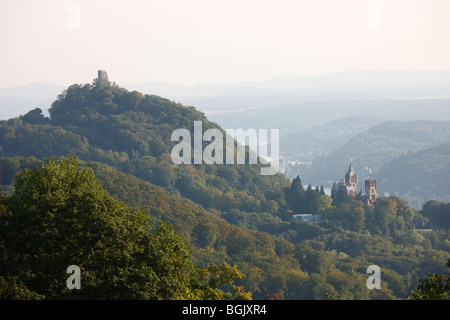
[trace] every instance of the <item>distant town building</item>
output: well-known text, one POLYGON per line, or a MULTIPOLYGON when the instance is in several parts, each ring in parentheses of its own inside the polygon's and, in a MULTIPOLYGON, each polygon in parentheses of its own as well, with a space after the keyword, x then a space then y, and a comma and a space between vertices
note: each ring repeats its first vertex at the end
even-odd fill
POLYGON ((428 232, 433 230, 431 229, 414 229, 414 231, 419 232, 428 232))
POLYGON ((321 217, 320 215, 306 214, 297 214, 293 215, 293 220, 301 222, 305 222, 318 223, 321 221, 321 217))
POLYGON ((376 201, 378 196, 377 191, 377 181, 370 177, 364 182, 364 186, 358 194, 357 189, 357 182, 358 178, 352 164, 350 164, 348 171, 345 175, 345 179, 342 179, 340 183, 334 182, 331 193, 333 198, 337 198, 341 201, 345 201, 352 197, 362 201, 366 204, 372 204, 376 201))

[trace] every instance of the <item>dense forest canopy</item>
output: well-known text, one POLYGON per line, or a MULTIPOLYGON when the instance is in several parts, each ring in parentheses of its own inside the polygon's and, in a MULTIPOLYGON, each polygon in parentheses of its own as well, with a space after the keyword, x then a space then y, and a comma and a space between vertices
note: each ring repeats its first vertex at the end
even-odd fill
MULTIPOLYGON (((73 157, 57 161, 51 159, 39 169, 27 169, 16 176, 13 195, 1 199, 0 210, 1 241, 0 246, 0 297, 10 299, 59 299, 63 298, 92 299, 178 299, 231 298, 231 296, 217 288, 244 276, 236 269, 226 264, 221 266, 213 265, 203 269, 196 268, 192 261, 190 244, 163 221, 154 228, 151 216, 141 207, 132 208, 127 203, 119 201, 108 194, 90 169, 80 169, 73 157), (76 265, 81 266, 83 290, 70 290, 65 284, 67 266, 76 265), (215 280, 225 278, 226 282, 215 280)), ((247 298, 252 296, 242 294, 239 289, 239 298, 247 298)))
MULTIPOLYGON (((106 286, 113 286, 119 292, 105 297, 146 298, 212 298, 249 297, 249 291, 255 299, 275 295, 283 299, 325 299, 327 294, 340 299, 401 299, 409 297, 410 293, 429 272, 444 274, 450 251, 449 228, 450 204, 429 200, 420 211, 411 207, 399 197, 381 197, 370 207, 355 199, 338 204, 319 186, 303 185, 300 176, 290 181, 282 175, 261 176, 260 165, 173 165, 170 152, 175 143, 170 139, 172 131, 181 127, 193 132, 194 121, 202 121, 204 130, 211 128, 223 129, 195 109, 159 97, 126 90, 103 80, 95 80, 92 84, 72 85, 59 96, 50 109, 50 118, 45 118, 40 110, 36 109, 21 117, 0 122, 0 185, 5 196, 2 200, 1 282, 8 284, 2 296, 31 297, 60 297, 68 293, 52 287, 48 274, 53 251, 59 254, 56 260, 70 257, 65 241, 46 244, 45 232, 51 232, 54 239, 63 239, 64 224, 79 218, 78 213, 92 212, 88 220, 76 221, 76 228, 69 233, 67 246, 84 248, 84 259, 111 261, 117 258, 123 262, 127 271, 106 286), (159 274, 161 266, 148 264, 143 252, 150 252, 168 239, 179 247, 167 247, 168 270, 175 270, 180 262, 181 274, 159 274), (383 273, 381 290, 369 290, 366 285, 366 268, 373 264, 379 265, 383 273), (317 224, 292 221, 292 214, 306 213, 322 215, 322 222, 317 224), (91 243, 100 245, 89 228, 100 225, 99 236, 105 233, 105 243, 98 248, 91 243), (42 258, 27 255, 21 245, 34 246, 43 242, 47 247, 29 247, 42 258), (63 157, 70 154, 79 159, 77 164, 72 160, 47 160, 51 157, 63 157), (133 285, 141 276, 148 280, 148 288, 133 285), (222 271, 233 280, 223 283, 216 281, 222 271), (36 276, 43 277, 48 285, 39 286, 34 283, 36 276), (117 243, 108 242, 111 234, 122 235, 117 243), (177 250, 183 251, 183 260, 171 256, 177 250), (114 225, 105 222, 110 215, 119 221, 114 225), (16 230, 12 229, 11 221, 21 221, 16 230), (146 220, 149 214, 157 227, 146 220), (52 184, 52 176, 57 177, 57 185, 52 184), (104 253, 100 248, 112 248, 104 253)), ((85 266, 93 269, 91 298, 102 284, 95 272, 106 274, 94 264, 85 266)), ((62 268, 66 260, 60 260, 54 265, 62 268)), ((67 274, 58 274, 59 281, 67 274)))

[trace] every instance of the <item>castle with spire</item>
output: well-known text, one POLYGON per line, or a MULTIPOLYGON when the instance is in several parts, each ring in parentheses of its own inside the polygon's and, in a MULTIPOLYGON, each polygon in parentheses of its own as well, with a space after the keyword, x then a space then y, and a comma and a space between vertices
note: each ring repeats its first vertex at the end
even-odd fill
POLYGON ((360 200, 369 205, 374 203, 378 197, 377 192, 377 181, 372 179, 371 176, 364 183, 364 190, 361 186, 360 192, 357 191, 357 182, 358 178, 352 164, 350 164, 348 171, 345 175, 345 179, 342 179, 340 183, 334 182, 332 188, 332 197, 340 200, 338 201, 346 201, 350 197, 360 200))

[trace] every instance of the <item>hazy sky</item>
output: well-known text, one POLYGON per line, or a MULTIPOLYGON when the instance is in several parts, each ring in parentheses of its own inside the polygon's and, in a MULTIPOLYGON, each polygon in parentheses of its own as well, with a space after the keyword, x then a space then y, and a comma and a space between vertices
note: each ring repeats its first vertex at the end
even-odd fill
POLYGON ((91 82, 98 69, 106 69, 111 80, 124 84, 155 81, 192 85, 203 82, 235 83, 243 81, 264 80, 283 74, 294 74, 304 76, 352 70, 450 70, 450 0, 370 0, 195 0, 126 1, 80 0, 0 0, 0 87, 25 85, 34 82, 46 82, 64 85, 91 82))

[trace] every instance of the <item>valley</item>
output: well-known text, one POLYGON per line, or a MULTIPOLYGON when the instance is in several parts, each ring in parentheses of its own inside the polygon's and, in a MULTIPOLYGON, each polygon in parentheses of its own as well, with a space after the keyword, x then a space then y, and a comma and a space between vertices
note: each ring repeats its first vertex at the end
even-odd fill
MULTIPOLYGON (((228 272, 235 275, 234 288, 231 284, 220 286, 226 293, 217 292, 215 287, 194 291, 206 297, 211 292, 229 298, 235 289, 240 296, 249 292, 255 300, 275 295, 283 299, 326 299, 328 295, 341 299, 405 299, 428 272, 444 273, 449 251, 448 228, 439 222, 448 219, 446 203, 433 200, 416 209, 399 196, 384 196, 385 188, 378 172, 394 177, 390 170, 398 174, 398 181, 409 178, 397 169, 410 160, 409 166, 421 180, 420 170, 426 170, 431 156, 436 165, 447 163, 447 147, 440 148, 448 139, 448 121, 381 121, 364 118, 339 120, 325 126, 298 133, 302 136, 312 135, 297 148, 310 151, 314 136, 328 154, 320 161, 313 157, 311 168, 292 180, 283 174, 261 175, 262 163, 228 164, 206 163, 174 164, 169 154, 177 142, 170 139, 173 131, 181 128, 193 133, 196 120, 201 122, 204 130, 213 129, 223 132, 223 128, 194 107, 181 104, 161 97, 128 90, 103 79, 97 79, 92 83, 71 85, 54 99, 47 118, 38 108, 26 114, 0 122, 0 184, 4 197, 2 210, 16 210, 14 198, 29 195, 25 192, 16 194, 20 189, 14 176, 39 174, 40 170, 61 171, 66 167, 88 169, 111 196, 136 208, 142 208, 156 225, 167 223, 185 240, 191 254, 183 256, 204 272, 228 272), (349 163, 349 156, 354 157, 352 163, 363 181, 365 165, 374 168, 373 174, 379 182, 380 197, 371 205, 350 198, 342 204, 326 193, 324 181, 341 178, 349 163), (373 264, 379 265, 383 271, 382 289, 372 290, 366 286, 366 268, 373 264), (294 214, 313 214, 321 217, 319 223, 293 221, 294 214), (60 164, 49 163, 51 157, 59 159, 60 164), (413 149, 405 160, 401 156, 413 149), (68 155, 76 160, 64 160, 68 155), (430 229, 427 233, 415 230, 430 229)), ((27 292, 52 295, 38 286, 27 276, 22 284, 27 292)), ((72 187, 58 179, 60 191, 42 199, 52 206, 51 197, 59 197, 72 187)), ((443 169, 439 182, 445 183, 448 170, 443 169)), ((5 224, 15 214, 4 211, 5 224)), ((98 190, 98 186, 91 181, 88 190, 98 190)), ((7 268, 7 260, 2 260, 1 268, 7 268)), ((253 150, 245 148, 246 157, 253 150)), ((18 249, 8 247, 12 254, 18 249)), ((0 281, 18 281, 7 278, 0 281)), ((399 186, 391 184, 394 191, 399 186)), ((50 220, 53 215, 44 214, 50 220)))

